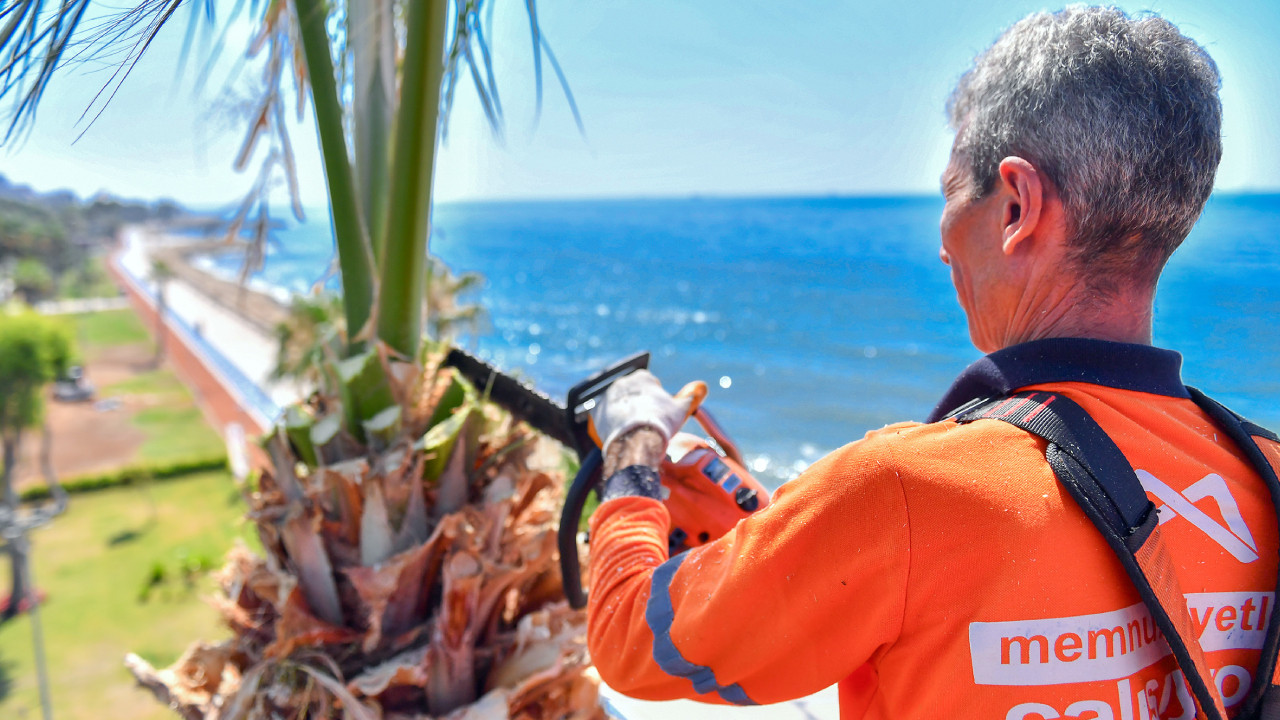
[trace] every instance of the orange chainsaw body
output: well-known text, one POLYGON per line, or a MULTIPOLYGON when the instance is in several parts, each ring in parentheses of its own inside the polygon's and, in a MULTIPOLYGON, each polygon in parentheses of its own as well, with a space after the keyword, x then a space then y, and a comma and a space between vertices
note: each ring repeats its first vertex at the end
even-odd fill
POLYGON ((672 554, 716 540, 741 520, 769 503, 769 491, 756 480, 738 460, 719 453, 704 439, 682 431, 669 442, 668 456, 659 469, 664 503, 671 517, 669 548, 672 554))

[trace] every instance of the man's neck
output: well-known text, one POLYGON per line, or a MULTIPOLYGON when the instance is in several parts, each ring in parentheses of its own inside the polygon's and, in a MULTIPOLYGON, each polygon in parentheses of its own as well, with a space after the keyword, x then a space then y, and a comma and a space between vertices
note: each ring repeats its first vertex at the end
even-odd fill
POLYGON ((1153 291, 1139 290, 1120 290, 1101 294, 1085 289, 1083 284, 1077 284, 1064 292, 1041 297, 1041 302, 1030 304, 1012 319, 1002 347, 1035 340, 1058 337, 1077 337, 1147 345, 1152 344, 1153 291))

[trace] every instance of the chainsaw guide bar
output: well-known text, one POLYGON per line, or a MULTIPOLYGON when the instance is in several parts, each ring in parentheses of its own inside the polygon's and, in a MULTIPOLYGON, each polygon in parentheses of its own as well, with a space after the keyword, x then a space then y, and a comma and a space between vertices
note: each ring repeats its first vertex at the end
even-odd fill
POLYGON ((457 348, 451 348, 443 365, 455 368, 485 396, 534 428, 570 448, 577 447, 565 407, 557 403, 545 394, 496 368, 485 361, 457 348))

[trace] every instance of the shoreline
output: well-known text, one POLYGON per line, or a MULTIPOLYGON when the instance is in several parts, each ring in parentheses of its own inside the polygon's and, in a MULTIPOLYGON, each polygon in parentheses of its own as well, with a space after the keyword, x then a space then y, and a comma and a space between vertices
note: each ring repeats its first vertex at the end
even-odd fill
POLYGON ((162 242, 154 244, 149 250, 150 255, 167 263, 177 279, 269 334, 273 334, 277 325, 288 321, 288 308, 280 299, 248 285, 227 280, 199 266, 193 260, 197 256, 237 250, 239 246, 220 240, 201 240, 180 242, 162 229, 147 229, 147 233, 153 237, 163 238, 162 242))

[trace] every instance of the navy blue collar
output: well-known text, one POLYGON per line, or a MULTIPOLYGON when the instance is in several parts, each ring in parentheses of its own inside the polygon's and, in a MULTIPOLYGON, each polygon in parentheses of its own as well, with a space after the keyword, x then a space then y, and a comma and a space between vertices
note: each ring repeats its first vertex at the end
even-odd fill
POLYGON ((950 416, 954 410, 974 399, 997 397, 1031 385, 1056 382, 1081 382, 1121 389, 1181 398, 1190 398, 1179 374, 1182 360, 1179 353, 1150 346, 1081 338, 1051 338, 1028 342, 999 350, 975 362, 959 375, 928 418, 928 422, 935 422, 950 416))

